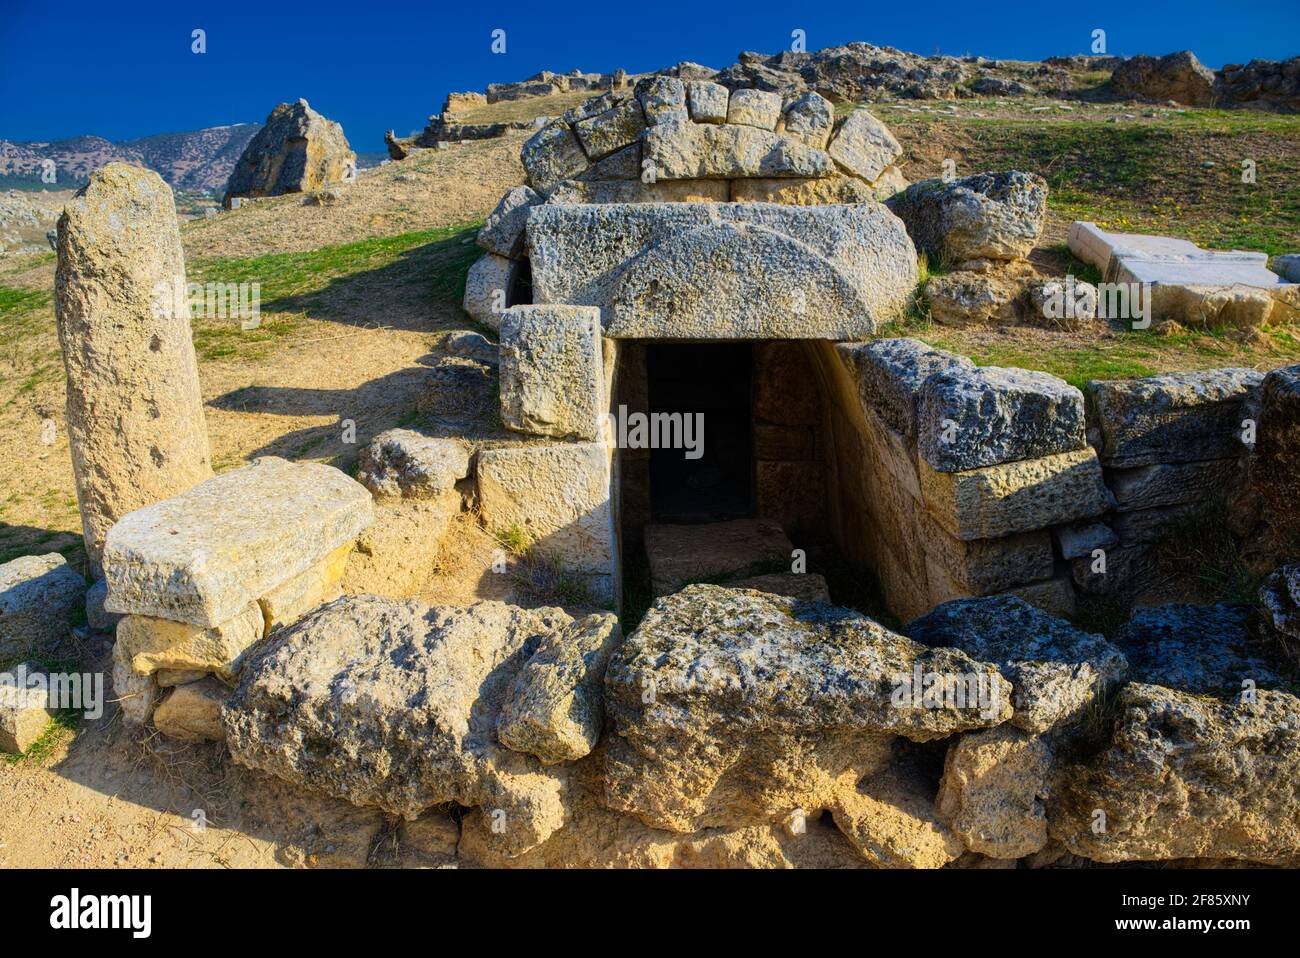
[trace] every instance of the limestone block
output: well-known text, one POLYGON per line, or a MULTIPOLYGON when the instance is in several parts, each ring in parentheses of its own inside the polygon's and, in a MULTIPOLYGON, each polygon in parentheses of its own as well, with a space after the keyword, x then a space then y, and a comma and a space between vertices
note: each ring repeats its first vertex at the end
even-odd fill
POLYGON ((199 484, 188 492, 129 514, 113 527, 106 542, 104 565, 109 590, 108 611, 164 618, 209 628, 228 622, 278 586, 357 538, 372 522, 373 508, 369 491, 342 472, 324 464, 290 462, 274 457, 265 457, 199 484))
POLYGON ((1100 455, 1108 467, 1125 468, 1163 462, 1189 462, 1234 457, 1242 451, 1242 424, 1245 402, 1256 394, 1264 375, 1252 369, 1231 368, 1204 371, 1171 373, 1131 380, 1098 380, 1087 383, 1089 426, 1100 429, 1102 440, 1100 455))
POLYGON ((198 681, 206 677, 209 673, 197 670, 160 669, 153 673, 153 677, 159 688, 169 688, 198 681))
POLYGON ((925 507, 933 518, 951 534, 962 540, 986 539, 1044 528, 1075 520, 1099 515, 1109 509, 1110 502, 1095 451, 1090 448, 960 472, 938 472, 922 459, 920 466, 920 483, 925 507))
POLYGON ((629 97, 606 112, 582 120, 574 125, 574 131, 588 157, 592 159, 602 158, 637 141, 646 125, 640 102, 634 97, 629 97))
POLYGON ((1286 535, 1300 526, 1300 366, 1290 366, 1271 371, 1265 378, 1260 393, 1255 446, 1250 472, 1250 486, 1268 510, 1271 522, 1286 535))
POLYGON ((932 373, 956 370, 974 370, 974 363, 965 357, 935 349, 915 338, 878 339, 865 344, 840 344, 837 351, 856 380, 862 401, 873 408, 889 427, 909 438, 916 437, 922 385, 932 373))
POLYGON ((731 178, 746 177, 814 177, 831 175, 835 168, 827 152, 808 147, 797 139, 754 127, 730 124, 697 124, 685 119, 660 122, 648 130, 643 141, 643 160, 649 161, 657 179, 731 178))
POLYGON ((1084 400, 1079 390, 1046 373, 984 366, 977 369, 952 369, 929 376, 922 385, 918 417, 918 447, 925 461, 937 471, 952 472, 1081 450, 1086 446, 1084 400))
MULTIPOLYGON (((641 145, 637 142, 598 160, 587 169, 564 183, 594 181, 627 180, 641 181, 641 145)), ((547 202, 565 202, 557 197, 556 192, 552 191, 547 198, 547 202)))
POLYGON ((729 91, 724 85, 708 81, 689 81, 687 87, 690 117, 695 123, 727 123, 728 115, 729 91))
POLYGON ((1046 739, 1006 725, 961 736, 949 749, 936 803, 940 815, 970 850, 999 859, 1019 859, 1042 849, 1049 841, 1045 803, 1051 794, 1051 782, 1055 757, 1046 739))
POLYGON ((781 113, 782 99, 778 94, 751 88, 742 88, 734 91, 730 96, 726 119, 726 123, 749 126, 770 131, 774 130, 781 113))
POLYGON ((930 582, 933 588, 939 570, 945 581, 955 588, 953 597, 960 595, 982 596, 1004 591, 1015 586, 1049 578, 1053 575, 1054 562, 1050 533, 1045 529, 993 539, 963 541, 950 535, 933 518, 923 514, 922 525, 925 532, 923 547, 927 558, 930 582))
POLYGON ((816 573, 787 573, 772 573, 740 579, 728 580, 724 583, 727 588, 748 589, 813 602, 831 602, 828 585, 824 577, 816 573))
POLYGON ((468 476, 471 450, 467 444, 457 439, 425 436, 412 430, 399 428, 385 431, 374 437, 358 457, 357 479, 378 498, 430 499, 439 498, 454 490, 456 483, 468 476))
POLYGON ((295 102, 278 104, 245 149, 232 171, 222 204, 233 209, 233 199, 262 197, 315 190, 355 178, 357 157, 350 147, 340 124, 329 120, 311 108, 304 98, 295 102))
POLYGON ((22 556, 0 565, 0 661, 46 652, 64 637, 77 620, 85 602, 86 584, 82 576, 73 570, 59 553, 22 556))
POLYGON ((561 632, 547 638, 516 676, 497 720, 497 737, 505 747, 537 756, 545 765, 574 761, 590 753, 599 739, 603 720, 603 681, 609 656, 623 638, 614 614, 594 614, 575 622, 561 632))
POLYGON ((776 129, 800 140, 813 149, 826 149, 834 124, 833 108, 829 101, 814 91, 808 91, 787 104, 776 129))
POLYGON ((519 186, 505 193, 497 206, 485 221, 477 236, 477 244, 489 252, 513 259, 518 259, 524 254, 525 230, 529 210, 543 199, 528 186, 519 186))
POLYGON ((1097 549, 1109 549, 1119 543, 1119 538, 1109 526, 1100 521, 1087 520, 1056 527, 1052 531, 1063 559, 1073 559, 1089 556, 1097 549))
POLYGON ((101 578, 90 586, 86 594, 86 614, 88 627, 101 632, 113 632, 121 616, 107 611, 104 606, 107 599, 107 581, 101 578))
POLYGON ((686 86, 681 79, 672 77, 654 76, 638 83, 635 88, 635 95, 640 101, 646 122, 653 125, 670 122, 684 121, 687 117, 686 86))
POLYGON ((494 330, 499 328, 501 316, 507 307, 517 276, 518 262, 493 253, 488 253, 473 264, 467 274, 463 308, 474 320, 494 330))
POLYGON ((645 525, 644 535, 653 595, 659 596, 675 593, 690 582, 790 568, 793 546, 779 523, 769 519, 760 518, 691 525, 652 523, 645 525))
POLYGON ((570 125, 562 120, 555 120, 544 127, 531 137, 522 147, 520 157, 532 188, 545 196, 557 184, 576 175, 588 167, 589 162, 570 125))
POLYGON ((774 203, 801 206, 863 203, 877 200, 877 194, 871 186, 855 178, 839 174, 814 178, 757 178, 737 179, 731 182, 730 198, 732 202, 759 203, 774 203))
POLYGON ((756 512, 760 516, 774 519, 793 534, 799 536, 812 533, 822 525, 825 512, 825 466, 819 461, 756 462, 754 492, 756 512))
POLYGON ((158 696, 158 687, 152 676, 138 674, 133 671, 130 658, 120 641, 114 644, 112 660, 112 677, 113 695, 125 724, 139 726, 147 722, 152 712, 158 696))
POLYGON ((1019 318, 1018 303, 1023 290, 1020 284, 1012 280, 971 271, 959 271, 932 276, 924 286, 924 294, 932 319, 947 326, 971 326, 998 323, 1005 325, 1013 324, 1019 318))
POLYGON ((812 428, 805 426, 791 426, 757 423, 753 427, 754 458, 759 461, 803 461, 816 459, 816 434, 812 428))
POLYGON ((340 585, 347 594, 366 593, 395 598, 402 598, 429 592, 443 552, 443 540, 462 508, 462 495, 453 490, 436 499, 405 499, 376 502, 374 523, 359 537, 355 550, 349 558, 340 585))
POLYGON ((1126 545, 1158 543, 1172 532, 1191 521, 1204 507, 1201 503, 1192 502, 1178 505, 1136 510, 1117 513, 1110 523, 1122 542, 1126 545))
POLYGON ((266 626, 260 606, 254 602, 227 621, 211 628, 142 615, 125 615, 117 628, 117 647, 136 675, 149 675, 161 668, 211 672, 231 681, 238 673, 247 651, 264 637, 266 626))
POLYGON ((918 182, 890 199, 889 208, 904 221, 918 249, 955 266, 977 259, 1014 260, 1026 257, 1041 233, 1046 213, 1047 183, 1037 174, 1008 171, 996 173, 982 173, 948 182, 935 178, 918 182))
POLYGON ((230 693, 230 688, 211 676, 200 680, 176 686, 156 708, 153 717, 154 726, 164 735, 182 741, 221 741, 225 736, 221 720, 221 707, 230 693))
POLYGON ((1071 578, 1067 575, 1059 575, 1049 579, 1016 587, 1005 592, 1000 595, 1018 598, 1027 604, 1048 614, 1061 618, 1074 618, 1079 611, 1076 591, 1071 578))
POLYGON ((0 676, 0 752, 24 753, 43 735, 55 713, 49 706, 50 700, 48 688, 41 683, 29 685, 28 677, 43 671, 34 663, 25 662, 0 676))
POLYGON ((538 549, 574 571, 609 574, 616 557, 610 501, 609 453, 601 442, 489 448, 479 453, 476 472, 481 515, 490 531, 501 533, 516 528, 538 549))
POLYGON ((569 204, 580 203, 603 204, 626 203, 712 203, 727 202, 729 198, 728 183, 724 180, 665 180, 646 184, 639 179, 615 180, 572 180, 561 183, 551 193, 549 202, 569 204))
POLYGON ((1239 485, 1243 477, 1240 463, 1234 459, 1221 459, 1202 462, 1180 463, 1159 463, 1127 469, 1108 469, 1106 476, 1108 486, 1115 497, 1117 509, 1125 512, 1135 510, 1176 505, 1213 498, 1239 485))
POLYGON ((501 415, 507 428, 534 435, 587 440, 598 439, 605 405, 599 310, 591 307, 551 305, 516 306, 507 311, 501 324, 500 367, 501 415))
POLYGON ((863 109, 857 109, 843 121, 831 141, 829 149, 830 156, 841 169, 868 182, 874 182, 902 153, 902 148, 890 130, 872 114, 863 109))
POLYGON ((185 267, 172 192, 155 172, 121 163, 111 163, 92 173, 87 185, 70 201, 60 219, 56 276, 56 319, 67 379, 67 427, 88 559, 97 568, 108 530, 119 518, 137 508, 182 492, 212 474, 185 284, 185 267))
POLYGON ((940 817, 935 806, 932 782, 913 762, 895 762, 887 768, 865 778, 852 790, 847 790, 838 798, 832 814, 837 827, 875 868, 941 868, 956 860, 965 850, 961 839, 940 817))
POLYGON ((1154 566, 1153 549, 1148 545, 1140 544, 1130 545, 1126 544, 1104 550, 1104 556, 1094 558, 1091 554, 1072 561, 1072 578, 1077 589, 1086 595, 1120 598, 1133 596, 1149 583, 1154 566))
POLYGON ((307 612, 337 597, 341 580, 354 546, 352 541, 340 546, 325 559, 276 587, 258 600, 265 624, 266 632, 291 624, 307 612))

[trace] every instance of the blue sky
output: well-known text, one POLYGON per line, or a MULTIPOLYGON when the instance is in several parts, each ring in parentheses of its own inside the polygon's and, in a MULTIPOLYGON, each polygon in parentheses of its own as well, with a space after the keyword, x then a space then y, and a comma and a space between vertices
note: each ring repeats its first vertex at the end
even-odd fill
POLYGON ((1088 51, 1093 29, 1105 29, 1110 53, 1125 55, 1191 49, 1211 67, 1258 58, 1281 59, 1300 53, 1300 0, 1204 0, 1049 3, 1009 0, 980 6, 965 2, 773 2, 630 0, 607 4, 538 2, 399 3, 317 0, 311 4, 227 2, 160 3, 0 0, 0 139, 45 140, 90 133, 116 140, 264 118, 276 103, 301 97, 342 125, 356 149, 379 150, 387 127, 403 135, 421 126, 450 90, 480 90, 489 82, 523 79, 541 69, 599 71, 622 67, 636 73, 688 59, 718 68, 731 64, 742 49, 771 53, 788 47, 792 29, 804 29, 810 50, 858 39, 908 50, 1029 59, 1088 51), (495 28, 506 29, 506 54, 492 54, 489 37, 495 28), (207 53, 191 53, 191 30, 206 30, 207 53))

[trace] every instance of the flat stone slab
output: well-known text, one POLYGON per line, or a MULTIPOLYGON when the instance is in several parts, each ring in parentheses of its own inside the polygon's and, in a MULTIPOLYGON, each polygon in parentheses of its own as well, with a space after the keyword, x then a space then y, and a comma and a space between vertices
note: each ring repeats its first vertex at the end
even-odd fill
POLYGON ((1285 281, 1267 268, 1268 256, 1264 253, 1236 250, 1227 251, 1205 250, 1184 239, 1152 235, 1109 233, 1084 220, 1071 224, 1067 240, 1073 255, 1101 270, 1106 281, 1190 285, 1242 285, 1269 288, 1285 281))
POLYGON ((75 622, 79 610, 83 608, 87 587, 83 577, 72 569, 60 553, 22 556, 0 565, 0 660, 42 652, 60 639, 75 622))
POLYGON ((879 323, 899 314, 916 287, 916 255, 902 223, 877 203, 800 207, 763 203, 636 203, 589 205, 545 204, 529 213, 528 235, 534 302, 600 306, 607 334, 620 338, 803 339, 863 340, 871 337, 879 323))
POLYGON ((111 612, 151 616, 208 627, 221 625, 281 584, 319 562, 366 529, 373 520, 372 496, 363 486, 333 467, 314 463, 292 463, 276 457, 267 457, 203 482, 182 494, 129 513, 111 528, 105 544, 103 564, 109 592, 104 608, 111 612))
POLYGON ((741 519, 724 522, 687 525, 647 524, 644 530, 645 546, 650 567, 652 592, 657 596, 672 594, 691 582, 772 570, 777 567, 788 569, 792 561, 793 546, 778 523, 765 519, 741 519))

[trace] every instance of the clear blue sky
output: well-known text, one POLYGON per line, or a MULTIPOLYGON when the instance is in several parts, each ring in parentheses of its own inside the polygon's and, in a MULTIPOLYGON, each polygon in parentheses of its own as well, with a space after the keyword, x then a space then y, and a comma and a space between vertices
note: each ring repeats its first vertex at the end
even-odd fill
POLYGON ((1029 59, 1088 51, 1093 29, 1106 30, 1109 53, 1124 55, 1191 49, 1210 67, 1257 58, 1283 59, 1300 53, 1300 0, 1180 0, 1173 2, 1090 0, 1051 3, 1010 0, 983 5, 942 0, 920 2, 713 0, 619 0, 604 4, 506 1, 387 3, 380 0, 293 2, 112 2, 0 0, 0 138, 39 141, 92 133, 115 140, 265 118, 275 103, 305 97, 320 111, 342 123, 355 149, 378 150, 387 127, 403 135, 421 126, 450 90, 481 90, 489 82, 522 79, 542 69, 647 71, 687 59, 723 68, 744 48, 771 54, 789 46, 791 30, 804 29, 810 50, 858 39, 927 54, 935 52, 1029 59), (507 53, 492 54, 489 34, 498 27, 507 30, 507 53), (191 54, 191 30, 206 29, 207 53, 191 54))

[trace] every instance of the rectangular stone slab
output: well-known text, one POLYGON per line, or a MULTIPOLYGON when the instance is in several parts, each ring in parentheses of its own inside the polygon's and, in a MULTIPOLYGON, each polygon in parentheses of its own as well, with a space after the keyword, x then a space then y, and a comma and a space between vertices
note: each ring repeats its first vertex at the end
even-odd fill
POLYGON ((272 456, 205 481, 182 494, 129 513, 113 526, 106 540, 103 563, 108 586, 107 611, 152 616, 208 627, 224 623, 286 581, 318 563, 366 529, 373 520, 372 498, 364 487, 334 467, 313 463, 293 463, 272 456))

